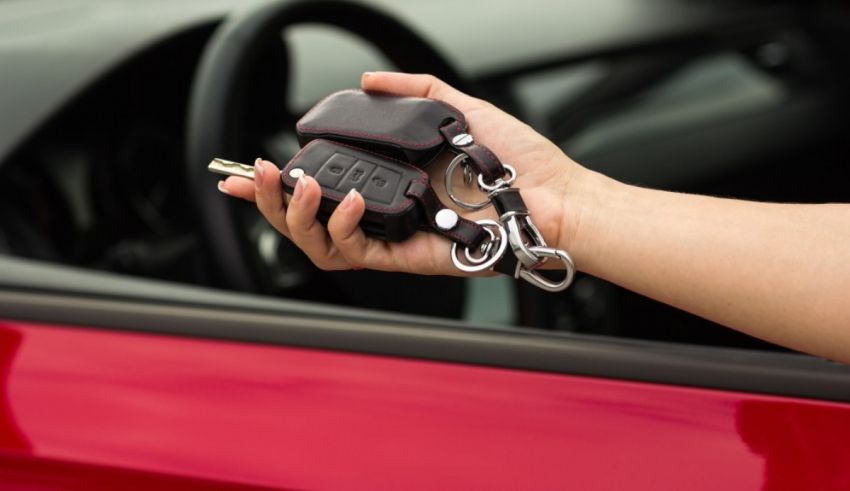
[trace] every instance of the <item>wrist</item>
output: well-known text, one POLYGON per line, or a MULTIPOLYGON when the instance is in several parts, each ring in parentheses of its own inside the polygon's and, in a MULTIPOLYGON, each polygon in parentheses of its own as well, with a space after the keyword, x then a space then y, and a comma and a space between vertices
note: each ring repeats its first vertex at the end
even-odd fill
POLYGON ((627 186, 613 179, 569 161, 576 168, 563 188, 563 193, 561 197, 562 215, 557 247, 570 253, 578 269, 585 272, 590 272, 594 269, 593 264, 602 249, 605 235, 605 222, 609 206, 618 196, 622 196, 627 186))

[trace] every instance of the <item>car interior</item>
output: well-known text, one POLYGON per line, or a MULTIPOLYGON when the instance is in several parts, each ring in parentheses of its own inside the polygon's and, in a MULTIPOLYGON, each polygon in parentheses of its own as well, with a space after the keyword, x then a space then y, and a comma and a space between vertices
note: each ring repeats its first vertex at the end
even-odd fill
POLYGON ((242 58, 220 29, 221 16, 192 24, 164 35, 94 77, 59 106, 0 160, 0 254, 24 261, 3 261, 6 278, 24 289, 39 282, 152 297, 266 309, 292 308, 307 316, 325 315, 393 323, 416 315, 420 326, 449 325, 472 331, 484 327, 538 336, 573 335, 777 351, 783 349, 735 332, 588 275, 579 275, 571 289, 554 295, 507 277, 469 280, 375 272, 323 272, 268 226, 251 203, 234 202, 215 190, 216 177, 205 175, 205 163, 214 155, 249 162, 261 155, 282 166, 298 149, 293 123, 319 98, 335 90, 357 86, 362 71, 384 69, 432 72, 526 121, 580 163, 615 178, 641 186, 746 199, 791 202, 829 202, 850 200, 847 132, 842 116, 848 105, 850 13, 840 2, 709 2, 693 0, 648 7, 605 32, 535 33, 530 25, 508 31, 522 47, 493 51, 474 26, 458 33, 459 19, 444 26, 426 26, 421 11, 447 7, 383 2, 368 4, 305 3, 289 26, 274 25, 247 46, 252 56, 242 58), (360 26, 381 26, 381 34, 365 34, 350 26, 358 16, 372 16, 360 26), (217 73, 227 55, 240 61, 224 76, 217 73), (229 94, 213 105, 217 92, 229 94))

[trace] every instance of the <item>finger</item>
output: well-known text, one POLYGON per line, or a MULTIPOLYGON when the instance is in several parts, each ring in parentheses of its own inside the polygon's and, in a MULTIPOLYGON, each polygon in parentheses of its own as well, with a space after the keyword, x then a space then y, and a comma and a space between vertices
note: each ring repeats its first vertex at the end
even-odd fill
POLYGON ((359 224, 365 212, 365 203, 361 194, 355 191, 348 194, 332 214, 328 223, 328 232, 336 248, 350 266, 356 269, 365 268, 383 271, 391 271, 421 274, 438 274, 463 276, 466 274, 452 266, 447 255, 450 247, 448 241, 436 234, 420 232, 402 243, 392 243, 367 237, 359 224))
POLYGON ((285 236, 290 237, 286 219, 286 208, 283 189, 279 177, 279 170, 273 163, 258 158, 255 162, 255 180, 254 184, 257 207, 273 227, 285 236))
POLYGON ((464 113, 481 105, 482 101, 465 94, 432 75, 424 74, 410 74, 395 72, 365 72, 361 79, 361 86, 363 90, 385 92, 398 95, 430 98, 440 100, 452 105, 464 113))
POLYGON ((253 202, 255 201, 255 188, 254 184, 251 180, 244 178, 232 176, 218 182, 218 190, 225 194, 253 202))
POLYGON ((341 254, 354 269, 397 270, 389 259, 390 259, 385 242, 377 241, 368 238, 358 225, 365 212, 365 203, 362 197, 356 190, 352 189, 339 205, 331 216, 328 222, 328 232, 334 244, 341 254))
POLYGON ((350 269, 350 265, 333 245, 324 227, 316 220, 321 198, 321 190, 317 182, 311 176, 301 176, 296 184, 294 193, 286 214, 286 223, 292 240, 319 268, 327 270, 350 269))

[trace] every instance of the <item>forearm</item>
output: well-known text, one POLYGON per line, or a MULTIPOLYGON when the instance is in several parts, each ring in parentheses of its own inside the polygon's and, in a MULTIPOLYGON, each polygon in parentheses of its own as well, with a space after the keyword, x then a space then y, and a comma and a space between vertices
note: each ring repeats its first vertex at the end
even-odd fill
POLYGON ((800 350, 850 363, 850 205, 827 204, 813 205, 759 203, 666 192, 628 186, 592 173, 572 189, 579 216, 571 220, 575 231, 568 245, 580 269, 642 294, 752 335, 800 350))

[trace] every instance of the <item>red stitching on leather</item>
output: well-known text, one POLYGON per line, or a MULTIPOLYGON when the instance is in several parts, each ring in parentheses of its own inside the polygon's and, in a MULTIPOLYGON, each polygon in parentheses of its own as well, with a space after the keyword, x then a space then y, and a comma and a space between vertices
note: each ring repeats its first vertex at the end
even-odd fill
POLYGON ((496 177, 502 177, 505 171, 503 165, 500 160, 487 146, 483 145, 476 145, 477 148, 479 148, 485 152, 490 156, 494 163, 496 165, 502 170, 502 174, 496 177))
MULTIPOLYGON (((359 93, 363 92, 355 89, 347 89, 328 95, 311 108, 296 124, 297 130, 302 133, 332 133, 337 135, 359 137, 364 137, 379 141, 395 143, 412 148, 425 148, 433 146, 443 142, 442 133, 436 138, 427 142, 414 142, 402 139, 384 135, 352 130, 345 130, 335 127, 318 127, 305 125, 303 121, 329 99, 340 94, 347 93, 359 93)), ((458 120, 465 122, 465 117, 461 112, 452 106, 440 100, 408 96, 399 96, 406 98, 433 101, 442 105, 455 115, 457 123, 458 120)), ((384 94, 379 92, 372 92, 375 93, 384 94)))
MULTIPOLYGON (((466 153, 473 161, 476 165, 478 171, 491 179, 496 179, 503 176, 505 172, 500 160, 487 146, 474 143, 472 145, 461 147, 456 146, 452 144, 453 148, 460 152, 466 153), (496 174, 501 167, 501 171, 497 176, 496 174)), ((466 131, 467 130, 456 121, 448 125, 444 126, 441 130, 445 129, 444 135, 448 138, 450 142, 453 137, 466 131)))
POLYGON ((482 174, 486 174, 485 177, 488 182, 502 177, 506 172, 501 162, 488 147, 481 145, 474 145, 464 149, 469 156, 478 164, 479 170, 482 174), (489 161, 481 156, 482 152, 491 158, 489 161), (472 149, 473 150, 479 155, 473 155, 472 149))
MULTIPOLYGON (((436 224, 435 217, 428 213, 425 213, 432 230, 440 234, 451 238, 467 247, 475 242, 476 237, 466 237, 461 233, 440 229, 436 224)), ((422 184, 426 193, 430 194, 435 206, 442 204, 432 187, 428 183, 427 178, 416 180, 415 182, 422 184)), ((475 231, 476 236, 481 234, 482 227, 476 223, 468 220, 462 217, 458 216, 459 224, 467 229, 471 229, 475 231)), ((429 207, 425 202, 426 200, 425 196, 417 196, 422 200, 427 212, 430 212, 429 207)))
POLYGON ((388 96, 432 101, 438 103, 446 108, 456 116, 456 120, 461 122, 466 125, 465 115, 458 109, 444 101, 437 99, 414 96, 399 96, 401 95, 380 91, 370 91, 368 92, 357 89, 347 89, 348 91, 357 92, 362 92, 366 94, 375 94, 388 96))
POLYGON ((374 140, 394 143, 413 148, 426 148, 431 147, 443 142, 443 137, 441 136, 427 142, 419 143, 413 142, 392 137, 378 134, 349 130, 344 130, 339 128, 329 127, 307 127, 302 125, 297 128, 303 133, 329 134, 337 135, 359 137, 366 137, 374 140))
MULTIPOLYGON (((344 147, 395 162, 411 169, 416 170, 420 177, 411 182, 420 183, 431 196, 435 203, 441 203, 433 188, 429 184, 429 178, 422 170, 405 162, 390 157, 386 157, 369 151, 341 143, 320 139, 316 139, 304 146, 287 164, 283 170, 284 181, 293 188, 297 181, 291 178, 288 171, 297 163, 309 148, 322 142, 332 145, 344 147)), ((432 229, 438 233, 448 236, 467 246, 475 242, 475 237, 466 237, 461 234, 450 231, 442 230, 436 227, 435 217, 427 213, 425 214, 432 229)), ((367 206, 367 209, 382 212, 395 212, 403 209, 411 204, 413 200, 404 194, 405 201, 396 208, 392 208, 377 206, 367 206)), ((477 235, 481 233, 481 225, 459 216, 459 221, 465 228, 475 230, 477 235)), ((345 194, 322 188, 322 195, 344 200, 345 194)))
POLYGON ((464 124, 459 123, 461 122, 456 121, 451 125, 455 127, 456 127, 456 133, 458 134, 466 132, 467 129, 464 120, 464 124))
MULTIPOLYGON (((424 175, 427 180, 427 175, 420 169, 405 162, 352 146, 341 143, 328 140, 316 139, 304 146, 289 162, 284 168, 284 181, 294 188, 296 181, 290 177, 288 171, 303 155, 307 149, 322 142, 332 145, 340 146, 387 160, 391 160, 416 171, 420 176, 424 175)), ((398 207, 385 207, 377 205, 370 206, 367 204, 367 210, 383 212, 398 212, 411 204, 412 200, 405 195, 403 195, 405 199, 398 207)), ((339 199, 343 199, 346 194, 321 188, 323 196, 339 199)), ((417 181, 422 180, 421 176, 417 181)))

